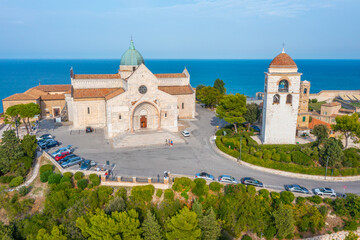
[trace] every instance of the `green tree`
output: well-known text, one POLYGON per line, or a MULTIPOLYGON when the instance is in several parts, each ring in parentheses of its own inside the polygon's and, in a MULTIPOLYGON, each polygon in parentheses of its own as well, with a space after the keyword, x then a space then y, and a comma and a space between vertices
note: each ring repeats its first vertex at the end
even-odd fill
POLYGON ((126 212, 114 212, 111 214, 111 218, 115 220, 117 224, 118 228, 121 233, 124 240, 140 240, 142 231, 140 227, 140 222, 138 218, 138 214, 135 209, 132 209, 126 212))
POLYGON ((25 135, 22 140, 21 142, 21 146, 26 156, 31 157, 29 158, 34 158, 37 147, 37 143, 36 136, 34 135, 25 135))
POLYGON ((329 157, 329 160, 328 165, 331 167, 341 167, 341 163, 344 157, 344 155, 343 151, 341 147, 341 142, 338 140, 334 138, 329 138, 324 141, 324 146, 320 149, 320 153, 323 159, 324 163, 325 164, 327 160, 327 157, 329 157))
POLYGON ((18 127, 20 123, 21 119, 20 114, 20 109, 19 105, 14 105, 8 108, 7 109, 4 115, 4 122, 7 124, 11 124, 11 126, 15 126, 16 132, 18 132, 18 127))
POLYGON ((196 98, 197 100, 201 100, 199 96, 199 93, 202 88, 207 87, 205 85, 201 84, 197 86, 196 89, 196 98))
POLYGON ((290 207, 284 207, 282 203, 280 203, 277 210, 273 213, 274 221, 277 231, 277 235, 279 239, 286 237, 294 232, 295 228, 294 224, 293 211, 290 207))
POLYGON ((323 141, 324 140, 328 138, 329 134, 329 130, 327 126, 323 124, 318 124, 320 125, 316 125, 312 131, 312 134, 316 136, 317 138, 318 145, 320 145, 323 141))
POLYGON ((191 211, 186 207, 184 207, 177 215, 173 216, 170 220, 166 225, 168 231, 166 234, 166 238, 170 240, 190 240, 200 239, 201 235, 201 231, 199 227, 198 226, 197 216, 195 212, 191 211))
POLYGON ((145 240, 159 240, 163 239, 162 236, 161 232, 161 228, 155 217, 151 212, 150 210, 147 210, 147 214, 141 227, 143 232, 143 236, 145 240))
POLYGON ((48 234, 44 228, 43 230, 43 228, 39 230, 37 235, 36 240, 66 240, 68 239, 64 233, 65 231, 63 226, 61 224, 58 228, 58 226, 54 226, 52 229, 51 234, 48 234))
POLYGON ((347 236, 346 235, 345 240, 358 240, 359 238, 359 236, 353 232, 349 232, 347 236))
POLYGON ((237 123, 241 123, 245 121, 244 116, 247 110, 246 107, 246 97, 243 95, 237 93, 236 95, 227 95, 223 97, 220 101, 218 106, 216 110, 217 115, 220 119, 224 119, 225 121, 234 125, 235 131, 237 134, 237 123))
POLYGON ((222 96, 221 92, 217 89, 212 87, 207 86, 202 88, 198 91, 198 96, 201 101, 207 106, 212 108, 213 107, 217 105, 222 96))
POLYGON ((226 88, 223 86, 225 86, 225 82, 224 84, 223 80, 219 79, 216 79, 214 83, 214 86, 213 87, 217 89, 218 89, 221 94, 226 94, 226 88))
POLYGON ((221 233, 221 228, 218 221, 217 222, 216 216, 212 208, 210 208, 207 213, 207 214, 198 218, 198 224, 202 232, 201 239, 206 240, 217 240, 221 233))
POLYGON ((2 222, 0 220, 0 239, 3 240, 11 240, 15 239, 13 237, 13 228, 11 226, 7 226, 2 222))
POLYGON ((345 144, 344 148, 347 148, 348 144, 348 141, 350 137, 356 138, 356 140, 358 140, 360 136, 360 122, 358 121, 359 117, 359 115, 355 113, 354 114, 350 116, 346 115, 342 116, 338 116, 335 118, 336 122, 336 124, 332 126, 333 130, 335 131, 339 131, 343 133, 345 137, 345 144))
POLYGON ((19 114, 22 119, 25 126, 27 130, 28 135, 31 128, 30 118, 31 119, 35 117, 35 116, 40 114, 41 110, 39 105, 34 103, 30 103, 26 104, 19 104, 18 110, 19 108, 19 114))
POLYGON ((14 130, 7 130, 9 131, 4 131, 3 134, 2 141, 0 145, 0 170, 2 173, 6 173, 10 171, 10 167, 12 164, 14 162, 23 156, 23 152, 20 143, 20 139, 16 137, 14 130))
POLYGON ((251 124, 248 124, 248 130, 250 130, 250 126, 258 120, 260 115, 260 111, 257 104, 253 103, 246 105, 246 113, 244 115, 245 120, 251 124))

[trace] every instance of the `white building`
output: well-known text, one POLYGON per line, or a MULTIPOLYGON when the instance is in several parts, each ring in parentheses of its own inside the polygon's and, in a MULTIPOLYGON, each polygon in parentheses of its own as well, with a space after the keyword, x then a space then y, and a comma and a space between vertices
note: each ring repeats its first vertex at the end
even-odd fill
POLYGON ((264 144, 295 144, 296 131, 299 108, 300 86, 301 73, 298 73, 298 68, 292 58, 288 55, 284 51, 274 58, 265 74, 265 82, 262 126, 261 133, 261 139, 264 144))
POLYGON ((132 40, 129 49, 123 54, 118 72, 114 74, 74 74, 71 68, 71 92, 66 93, 65 96, 69 120, 73 123, 72 129, 84 129, 88 126, 99 128, 104 128, 108 138, 112 138, 121 133, 130 132, 135 132, 147 130, 159 130, 178 131, 178 119, 186 118, 190 119, 195 117, 195 92, 190 83, 190 76, 186 68, 182 73, 162 74, 154 74, 144 65, 144 61, 140 53, 136 50, 132 40))

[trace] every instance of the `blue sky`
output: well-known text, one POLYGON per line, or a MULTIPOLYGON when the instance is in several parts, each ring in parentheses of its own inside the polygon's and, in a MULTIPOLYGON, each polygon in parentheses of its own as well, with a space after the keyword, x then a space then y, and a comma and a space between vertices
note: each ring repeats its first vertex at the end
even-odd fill
POLYGON ((267 59, 272 58, 281 51, 282 43, 286 43, 286 51, 294 58, 316 59, 331 58, 360 59, 360 0, 185 0, 181 1, 167 0, 105 0, 101 1, 89 0, 0 0, 0 58, 120 58, 122 53, 128 48, 131 34, 137 48, 146 59, 152 58, 203 59, 267 59))

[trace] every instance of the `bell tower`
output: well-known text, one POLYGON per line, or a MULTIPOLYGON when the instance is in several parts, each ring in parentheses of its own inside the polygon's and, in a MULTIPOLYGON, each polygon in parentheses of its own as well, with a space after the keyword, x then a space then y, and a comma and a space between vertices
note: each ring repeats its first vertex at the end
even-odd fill
POLYGON ((300 89, 300 81, 302 73, 298 73, 298 67, 293 60, 283 49, 282 53, 275 57, 270 64, 268 70, 265 74, 265 80, 264 99, 261 138, 263 144, 295 144, 297 120, 299 107, 300 89))

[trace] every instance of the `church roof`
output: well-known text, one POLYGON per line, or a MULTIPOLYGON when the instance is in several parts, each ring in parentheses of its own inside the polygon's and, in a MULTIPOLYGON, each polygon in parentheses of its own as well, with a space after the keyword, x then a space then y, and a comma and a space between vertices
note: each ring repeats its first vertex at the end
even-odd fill
POLYGON ((66 92, 70 90, 71 90, 71 85, 69 84, 65 85, 40 85, 33 88, 36 89, 46 92, 66 92))
POLYGON ((158 78, 186 78, 186 74, 184 73, 167 73, 163 74, 153 74, 158 78))
POLYGON ((286 54, 283 49, 283 52, 276 56, 272 61, 269 66, 269 68, 297 68, 297 66, 293 59, 287 54, 286 54))
POLYGON ((312 129, 317 125, 326 125, 330 131, 331 129, 331 124, 328 123, 317 119, 315 118, 313 118, 311 122, 309 124, 309 128, 312 129))
POLYGON ((31 100, 36 100, 40 98, 43 100, 64 100, 65 98, 64 94, 48 94, 51 92, 67 92, 71 90, 71 85, 40 85, 29 89, 23 93, 18 93, 10 96, 2 100, 7 101, 12 101, 31 100))
POLYGON ((144 63, 144 60, 142 56, 135 48, 133 41, 131 40, 129 49, 122 55, 120 65, 134 66, 138 66, 144 63))
POLYGON ((120 88, 98 88, 94 89, 74 89, 73 92, 73 97, 74 99, 89 98, 103 98, 107 100, 119 95, 124 92, 124 89, 120 88))
POLYGON ((73 74, 73 79, 118 79, 120 78, 120 74, 75 74, 74 76, 73 74))
POLYGON ((40 97, 35 97, 31 95, 24 93, 16 93, 18 94, 14 94, 2 100, 5 101, 13 101, 30 100, 36 100, 40 97))
POLYGON ((159 86, 158 89, 172 95, 178 95, 193 94, 194 92, 190 85, 185 85, 187 86, 159 86))

